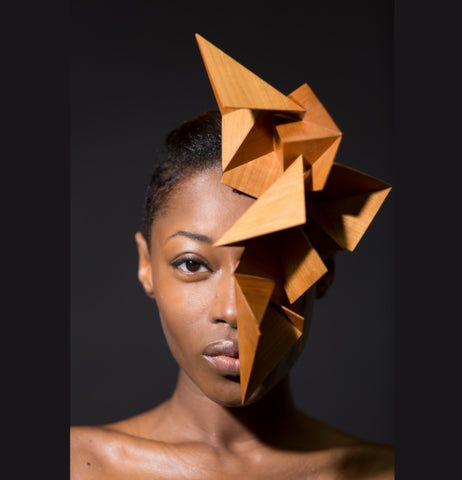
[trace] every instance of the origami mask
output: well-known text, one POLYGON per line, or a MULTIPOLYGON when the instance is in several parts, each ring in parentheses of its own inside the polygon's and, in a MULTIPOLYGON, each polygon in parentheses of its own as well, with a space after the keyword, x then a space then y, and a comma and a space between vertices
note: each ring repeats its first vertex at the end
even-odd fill
POLYGON ((277 90, 202 37, 196 34, 200 51, 222 118, 222 183, 252 197, 256 200, 215 243, 216 247, 241 243, 246 246, 235 273, 238 339, 240 363, 241 402, 245 403, 251 394, 295 344, 300 348, 305 318, 291 309, 291 305, 328 271, 317 250, 328 249, 353 251, 392 188, 388 183, 333 161, 343 135, 306 82, 287 96, 277 90))

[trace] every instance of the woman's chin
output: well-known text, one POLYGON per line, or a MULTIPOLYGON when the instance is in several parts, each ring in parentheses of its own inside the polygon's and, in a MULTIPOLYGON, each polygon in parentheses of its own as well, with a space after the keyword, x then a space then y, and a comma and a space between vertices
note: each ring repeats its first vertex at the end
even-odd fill
POLYGON ((205 393, 208 397, 216 403, 224 407, 243 407, 252 404, 263 396, 265 388, 263 384, 259 385, 251 394, 243 405, 241 398, 241 391, 240 376, 223 376, 219 386, 218 384, 212 393, 210 389, 205 393))

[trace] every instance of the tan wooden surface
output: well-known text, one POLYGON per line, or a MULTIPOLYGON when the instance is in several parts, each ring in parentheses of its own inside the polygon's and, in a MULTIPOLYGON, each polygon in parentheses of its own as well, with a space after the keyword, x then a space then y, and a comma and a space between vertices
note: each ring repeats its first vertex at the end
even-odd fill
POLYGON ((230 244, 254 237, 270 233, 306 223, 304 187, 303 160, 301 155, 244 213, 229 230, 224 233, 214 244, 214 246, 221 246, 230 244))
POLYGON ((256 200, 215 243, 215 247, 244 243, 245 249, 235 274, 238 334, 241 369, 241 400, 243 404, 294 344, 300 349, 304 326, 304 318, 289 307, 328 271, 317 250, 354 250, 392 189, 388 183, 334 161, 342 139, 342 133, 312 89, 305 83, 288 95, 282 93, 197 33, 196 39, 222 119, 222 183, 252 197, 256 200))

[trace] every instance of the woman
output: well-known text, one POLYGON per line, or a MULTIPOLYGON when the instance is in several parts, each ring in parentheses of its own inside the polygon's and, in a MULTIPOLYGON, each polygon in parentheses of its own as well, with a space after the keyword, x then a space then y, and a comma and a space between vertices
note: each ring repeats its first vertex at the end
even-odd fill
POLYGON ((314 301, 325 293, 334 278, 334 256, 332 252, 323 252, 322 257, 329 270, 291 307, 305 317, 302 343, 293 346, 242 404, 237 345, 236 297, 234 274, 244 250, 242 245, 212 246, 256 200, 250 196, 242 194, 221 182, 221 118, 219 112, 208 112, 183 124, 168 135, 166 156, 153 173, 147 193, 143 231, 135 234, 139 257, 138 277, 147 295, 155 301, 168 345, 179 366, 179 374, 174 392, 168 400, 146 412, 112 424, 71 429, 71 479, 226 479, 230 478, 319 479, 393 479, 393 452, 390 447, 362 442, 306 415, 294 404, 289 380, 290 370, 304 347, 314 301))

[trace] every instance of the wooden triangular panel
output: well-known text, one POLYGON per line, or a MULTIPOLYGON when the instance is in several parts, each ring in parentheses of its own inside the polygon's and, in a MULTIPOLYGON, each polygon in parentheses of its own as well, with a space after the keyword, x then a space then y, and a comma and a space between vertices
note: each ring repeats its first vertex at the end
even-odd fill
POLYGON ((332 131, 312 123, 298 122, 283 124, 276 127, 277 133, 274 140, 275 148, 278 157, 284 165, 284 169, 288 167, 298 155, 302 154, 305 160, 307 165, 313 165, 327 151, 335 152, 331 157, 331 164, 333 163, 341 135, 333 135, 332 131), (336 144, 335 150, 331 150, 332 145, 336 144))
MULTIPOLYGON (((323 154, 330 150, 333 145, 337 144, 337 148, 338 146, 340 137, 329 137, 320 139, 310 140, 297 144, 298 149, 305 159, 307 164, 311 166, 314 165, 323 154)), ((331 156, 332 160, 331 167, 335 156, 331 156)), ((335 148, 332 152, 336 153, 337 149, 335 148)), ((328 172, 329 174, 330 167, 328 172)))
POLYGON ((308 192, 308 198, 309 202, 330 201, 335 199, 339 199, 368 192, 379 191, 391 187, 391 185, 377 178, 360 171, 339 163, 335 162, 332 167, 323 190, 318 192, 308 192))
POLYGON ((336 138, 342 135, 338 133, 313 122, 297 121, 285 123, 276 126, 276 130, 278 134, 283 142, 302 142, 308 140, 312 140, 324 138, 336 138))
POLYGON ((301 155, 243 214, 236 221, 229 230, 224 233, 221 238, 216 241, 213 246, 221 246, 239 242, 248 239, 303 224, 306 220, 304 188, 303 159, 301 155))
POLYGON ((383 203, 391 188, 389 184, 377 178, 341 164, 334 163, 323 190, 314 192, 307 192, 307 210, 308 222, 314 222, 342 248, 350 251, 354 250, 383 203))
POLYGON ((327 268, 319 255, 303 231, 300 227, 290 229, 279 232, 279 249, 284 280, 284 287, 290 303, 293 303, 316 282, 327 272, 327 268))
POLYGON ((237 318, 238 344, 239 351, 240 371, 241 393, 242 399, 247 390, 250 377, 254 364, 256 352, 260 335, 260 330, 252 310, 247 301, 244 294, 241 289, 237 280, 235 279, 237 318))
POLYGON ((265 379, 283 358, 296 344, 302 333, 288 319, 276 305, 270 303, 267 309, 260 326, 260 335, 255 356, 253 368, 251 372, 249 382, 244 390, 241 383, 242 401, 243 404, 248 399, 253 392, 265 379))
POLYGON ((282 164, 277 157, 274 151, 269 153, 235 168, 228 170, 222 174, 221 182, 246 194, 258 198, 283 174, 283 168, 282 164))
POLYGON ((280 305, 280 306, 286 315, 295 327, 299 330, 301 334, 299 338, 296 343, 297 350, 301 353, 302 347, 302 343, 303 337, 306 333, 304 331, 304 317, 301 315, 291 310, 284 305, 280 305))
MULTIPOLYGON (((273 150, 273 124, 270 112, 260 112, 257 117, 252 127, 233 156, 228 163, 225 171, 228 170, 233 169, 262 156, 271 153, 273 150)), ((230 135, 234 134, 232 131, 230 135)))
POLYGON ((278 110, 298 112, 305 112, 302 107, 253 73, 200 35, 196 33, 196 38, 205 67, 217 101, 221 111, 231 108, 246 108, 268 110, 278 110))
POLYGON ((374 192, 370 192, 327 202, 318 203, 313 210, 313 218, 323 230, 327 233, 344 249, 349 251, 353 251, 366 231, 392 187, 374 192))
POLYGON ((235 272, 236 275, 241 274, 268 278, 274 281, 275 285, 272 297, 272 300, 279 304, 288 301, 284 289, 284 281, 281 269, 279 258, 275 258, 278 250, 277 233, 255 238, 248 241, 242 254, 237 268, 235 272))
POLYGON ((238 109, 224 115, 222 115, 222 170, 225 171, 232 158, 236 153, 255 123, 257 118, 257 112, 249 109, 238 109))
POLYGON ((334 241, 335 240, 322 229, 312 218, 308 218, 308 222, 301 226, 301 227, 315 248, 318 252, 335 251, 339 251, 344 249, 334 241))
POLYGON ((338 137, 327 149, 324 153, 320 155, 314 163, 313 163, 311 168, 312 172, 311 188, 313 191, 322 190, 324 187, 334 162, 335 157, 342 137, 338 137))
MULTIPOLYGON (((282 145, 283 155, 283 159, 285 168, 292 163, 296 155, 303 154, 304 162, 307 168, 311 168, 337 141, 341 137, 329 137, 327 138, 309 140, 302 142, 287 143, 282 145)), ((331 161, 327 174, 328 175, 334 159, 334 156, 330 156, 329 160, 331 161)), ((337 149, 335 150, 331 152, 336 153, 337 149)))
POLYGON ((332 131, 340 134, 341 132, 311 88, 305 83, 298 88, 288 96, 298 104, 305 108, 306 112, 303 117, 303 120, 312 122, 324 127, 332 130, 332 131))
POLYGON ((280 306, 288 318, 292 323, 300 332, 301 333, 303 333, 304 327, 304 317, 285 306, 284 305, 280 305, 280 306))
POLYGON ((236 273, 235 277, 240 287, 242 292, 246 298, 246 300, 252 311, 258 325, 260 324, 273 292, 275 285, 274 280, 257 276, 241 274, 236 273))

